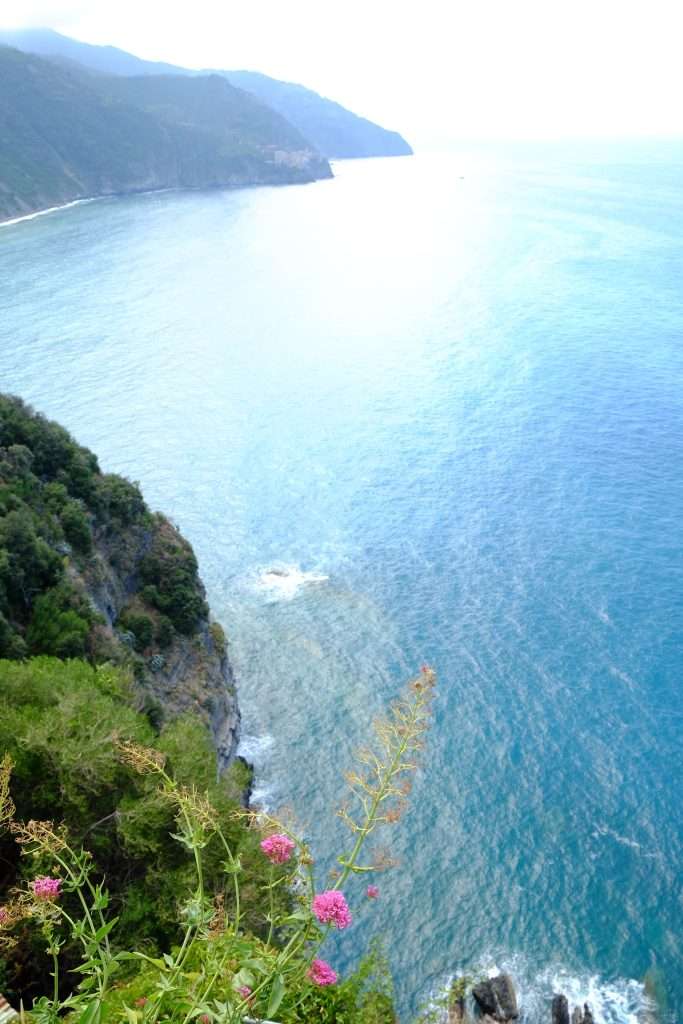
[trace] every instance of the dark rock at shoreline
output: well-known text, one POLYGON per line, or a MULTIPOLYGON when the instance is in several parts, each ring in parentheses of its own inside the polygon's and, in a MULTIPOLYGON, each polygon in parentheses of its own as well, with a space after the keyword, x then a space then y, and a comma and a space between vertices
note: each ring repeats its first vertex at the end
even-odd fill
POLYGON ((472 993, 483 1014, 490 1017, 499 1022, 505 1022, 517 1018, 519 1014, 515 990, 512 980, 508 974, 502 974, 474 986, 472 993))
POLYGON ((567 998, 562 994, 558 994, 553 997, 552 1004, 552 1024, 570 1024, 570 1018, 567 998))
POLYGON ((571 1024, 594 1024, 594 1019, 589 1005, 585 1003, 582 1011, 580 1007, 575 1007, 572 1013, 571 1020, 571 1024))

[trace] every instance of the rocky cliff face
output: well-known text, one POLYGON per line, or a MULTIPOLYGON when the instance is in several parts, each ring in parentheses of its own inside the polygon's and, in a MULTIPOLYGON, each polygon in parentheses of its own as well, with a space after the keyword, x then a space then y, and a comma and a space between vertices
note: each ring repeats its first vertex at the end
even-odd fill
POLYGON ((64 429, 34 411, 18 398, 0 395, 0 658, 21 659, 40 654, 121 665, 131 673, 139 706, 156 726, 171 717, 194 711, 212 730, 221 768, 234 756, 239 727, 239 714, 225 636, 219 624, 212 622, 193 549, 166 517, 150 512, 136 484, 113 474, 102 474, 95 455, 76 443, 64 429))
MULTIPOLYGON (((166 546, 191 552, 189 546, 173 525, 163 517, 156 517, 152 523, 136 524, 120 531, 95 530, 93 553, 84 571, 72 570, 72 581, 81 590, 104 621, 100 628, 99 642, 102 646, 111 645, 113 659, 132 663, 135 679, 135 688, 141 707, 151 710, 160 721, 189 712, 196 713, 211 729, 218 755, 219 769, 225 768, 234 756, 239 738, 240 718, 233 672, 228 658, 223 630, 207 613, 200 616, 192 633, 188 635, 176 632, 168 644, 162 647, 152 641, 136 654, 136 640, 126 627, 125 614, 130 607, 154 617, 156 612, 144 600, 144 561, 150 556, 161 532, 166 546)), ((202 599, 206 596, 203 585, 197 581, 202 599)))

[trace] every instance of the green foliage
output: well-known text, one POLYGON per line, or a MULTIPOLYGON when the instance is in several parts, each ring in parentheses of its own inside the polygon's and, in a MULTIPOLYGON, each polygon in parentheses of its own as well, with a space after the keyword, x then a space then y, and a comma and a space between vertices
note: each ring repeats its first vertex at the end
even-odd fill
POLYGON ((163 517, 159 516, 152 548, 142 561, 140 568, 141 578, 144 584, 142 594, 145 600, 164 614, 179 632, 189 634, 194 631, 200 618, 208 615, 208 609, 197 573, 197 562, 191 547, 170 525, 163 517))
POLYGON ((31 652, 52 655, 62 658, 82 657, 85 653, 93 616, 79 601, 72 588, 66 582, 49 590, 35 600, 32 619, 26 633, 26 641, 31 652))
POLYGON ((159 615, 157 625, 155 638, 159 647, 166 648, 172 643, 175 635, 175 630, 171 621, 166 615, 159 615))
MULTIPOLYGON (((232 817, 240 797, 231 778, 216 780, 216 755, 205 727, 194 717, 169 723, 157 738, 147 716, 133 710, 130 678, 121 670, 105 664, 97 669, 83 662, 41 657, 22 663, 0 660, 0 754, 6 750, 16 762, 11 784, 19 818, 64 821, 71 835, 86 843, 93 856, 93 870, 106 877, 112 905, 119 916, 116 942, 131 949, 168 950, 179 938, 178 897, 191 883, 193 862, 188 850, 168 840, 174 830, 174 808, 160 798, 155 784, 122 762, 113 744, 114 739, 129 739, 147 745, 155 742, 181 784, 208 792, 224 831, 244 867, 243 918, 251 930, 262 934, 265 928, 262 887, 267 881, 267 866, 258 848, 259 835, 232 817)), ((7 966, 12 982, 5 994, 39 994, 47 966, 40 952, 25 938, 7 966)), ((0 904, 28 867, 13 843, 0 841, 1 880, 0 904)), ((224 889, 222 849, 215 839, 205 847, 206 885, 217 892, 224 889)), ((225 908, 233 907, 231 891, 225 894, 225 908)), ((287 905, 285 892, 277 894, 280 907, 287 905)), ((67 959, 76 955, 70 945, 66 950, 67 959)))
POLYGON ((83 554, 88 555, 92 550, 92 536, 88 518, 81 504, 72 500, 65 503, 59 515, 62 528, 67 541, 77 550, 83 554))
POLYGON ((95 455, 78 445, 62 427, 35 413, 19 399, 0 394, 0 657, 21 658, 29 651, 66 657, 87 656, 93 660, 130 659, 118 641, 98 626, 98 619, 79 595, 88 591, 88 583, 102 580, 104 554, 113 570, 131 575, 137 568, 130 553, 150 549, 142 565, 144 592, 120 618, 119 627, 134 634, 136 651, 169 647, 177 630, 191 635, 207 611, 193 550, 162 517, 150 515, 137 485, 113 474, 101 475, 95 455))
POLYGON ((209 629, 216 651, 221 657, 225 656, 227 649, 227 642, 225 633, 220 623, 213 621, 210 625, 209 629))
POLYGON ((138 486, 122 477, 112 474, 106 474, 99 477, 96 482, 95 495, 95 506, 104 520, 111 523, 118 528, 142 521, 148 515, 146 507, 138 486))
MULTIPOLYGON (((395 821, 405 800, 404 774, 414 769, 428 723, 435 676, 427 667, 375 726, 375 743, 358 754, 359 771, 347 773, 352 798, 343 818, 356 839, 351 850, 337 859, 342 868, 323 893, 318 891, 308 844, 278 820, 236 808, 215 772, 215 758, 206 734, 191 717, 174 722, 150 748, 131 734, 150 732, 146 722, 128 708, 124 714, 125 680, 114 670, 40 659, 26 664, 0 663, 0 680, 7 669, 1 720, 10 719, 0 771, 0 823, 8 821, 34 883, 20 885, 18 898, 6 900, 0 935, 16 928, 12 950, 23 969, 41 959, 31 939, 40 933, 51 958, 52 989, 41 993, 46 967, 36 980, 32 1016, 36 1024, 52 1024, 67 1011, 83 1022, 108 1021, 112 1024, 185 1024, 200 1016, 212 1024, 242 1024, 248 1017, 290 1024, 390 1024, 393 1019, 391 980, 385 960, 375 947, 356 973, 342 979, 318 956, 330 924, 343 929, 352 923, 343 887, 362 889, 373 866, 359 863, 368 838, 381 826, 395 821), (67 830, 46 820, 14 820, 13 797, 21 818, 36 798, 54 801, 72 827, 67 830), (88 814, 116 794, 113 811, 86 826, 88 814), (106 867, 106 877, 120 886, 110 894, 97 879, 106 867), (42 781, 38 793, 26 785, 31 773, 42 781), (144 864, 144 875, 135 876, 134 864, 144 864), (120 853, 124 853, 125 873, 121 880, 120 853), (17 764, 9 795, 12 762, 17 764), (264 830, 270 841, 258 843, 264 830)), ((19 862, 16 849, 1 850, 3 863, 19 862)))
MULTIPOLYGON (((189 77, 150 75, 139 79, 90 74, 75 64, 55 63, 0 45, 0 124, 3 130, 3 145, 0 154, 0 219, 87 196, 137 191, 144 180, 151 187, 212 187, 223 185, 292 182, 332 176, 329 165, 283 117, 216 74, 189 77), (276 151, 292 154, 291 161, 273 158, 276 151), (304 161, 295 157, 307 153, 304 161)), ((78 496, 88 499, 89 495, 79 490, 78 496)))
POLYGON ((119 617, 117 625, 120 629, 131 632, 135 637, 135 650, 142 651, 151 644, 155 634, 154 623, 149 615, 132 611, 125 611, 119 617))
POLYGON ((25 507, 20 510, 9 511, 0 522, 0 550, 4 556, 0 564, 0 586, 7 608, 19 615, 31 606, 34 596, 57 582, 61 574, 61 561, 59 556, 39 534, 35 528, 40 526, 30 508, 25 507))

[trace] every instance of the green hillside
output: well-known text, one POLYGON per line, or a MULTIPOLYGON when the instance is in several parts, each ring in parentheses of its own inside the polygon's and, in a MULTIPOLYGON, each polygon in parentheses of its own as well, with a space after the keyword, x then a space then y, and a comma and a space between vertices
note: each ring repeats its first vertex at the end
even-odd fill
MULTIPOLYGON (((337 103, 301 85, 280 81, 258 72, 217 70, 216 74, 223 76, 234 85, 250 93, 284 117, 321 153, 330 158, 409 155, 413 151, 402 136, 355 114, 337 103)), ((27 29, 0 32, 0 41, 25 51, 77 62, 90 69, 111 75, 134 76, 168 74, 193 76, 198 73, 181 67, 144 60, 115 47, 92 45, 75 40, 48 29, 27 29)))
POLYGON ((227 71, 226 76, 231 83, 251 93, 280 113, 307 137, 318 150, 329 158, 346 158, 411 155, 412 149, 398 132, 390 131, 353 113, 341 105, 297 84, 280 81, 254 71, 227 71))
POLYGON ((0 45, 0 220, 80 198, 172 187, 204 187, 304 182, 332 175, 328 165, 283 118, 217 76, 147 78, 143 80, 111 80, 0 45))

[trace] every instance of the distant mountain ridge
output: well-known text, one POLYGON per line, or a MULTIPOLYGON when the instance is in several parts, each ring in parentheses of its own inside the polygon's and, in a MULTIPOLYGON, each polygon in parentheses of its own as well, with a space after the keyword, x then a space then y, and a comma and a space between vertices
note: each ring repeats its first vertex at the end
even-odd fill
POLYGON ((329 164, 281 115, 217 75, 195 76, 161 75, 132 78, 93 74, 66 57, 58 62, 0 44, 0 221, 81 198, 176 187, 195 188, 308 182, 331 176, 329 164))
POLYGON ((0 31, 0 41, 23 51, 37 54, 52 59, 67 59, 99 72, 127 77, 166 74, 194 76, 211 73, 223 76, 232 84, 250 93, 287 119, 318 152, 329 159, 380 156, 411 155, 412 149, 403 137, 353 113, 339 104, 320 95, 301 85, 281 81, 255 71, 216 70, 209 72, 199 72, 161 62, 148 61, 114 47, 88 44, 62 35, 50 29, 27 29, 12 31, 0 31))

